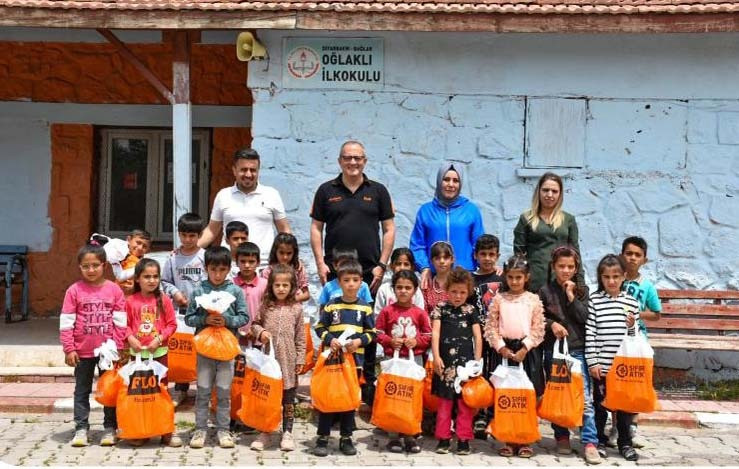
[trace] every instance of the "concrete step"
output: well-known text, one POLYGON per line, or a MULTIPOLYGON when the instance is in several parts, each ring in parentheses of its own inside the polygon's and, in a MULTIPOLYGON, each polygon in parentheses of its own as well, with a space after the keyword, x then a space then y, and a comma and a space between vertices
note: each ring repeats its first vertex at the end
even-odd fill
POLYGON ((27 345, 4 345, 0 350, 0 363, 5 367, 62 367, 66 366, 64 362, 64 354, 60 344, 48 345, 27 345))
POLYGON ((8 366, 0 367, 0 383, 74 383, 74 368, 65 365, 63 366, 53 366, 49 367, 37 366, 8 366))

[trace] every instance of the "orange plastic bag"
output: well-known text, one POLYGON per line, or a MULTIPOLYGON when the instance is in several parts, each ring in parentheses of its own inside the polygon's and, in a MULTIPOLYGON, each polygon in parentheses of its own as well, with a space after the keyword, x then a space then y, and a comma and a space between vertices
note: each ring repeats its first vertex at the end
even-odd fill
POLYGON ((281 368, 275 357, 272 342, 270 342, 269 354, 260 353, 248 354, 246 365, 247 372, 245 380, 242 388, 241 405, 238 415, 243 423, 260 431, 269 433, 278 429, 282 418, 282 408, 283 384, 281 368))
POLYGON ((311 331, 310 321, 306 318, 304 318, 304 322, 306 342, 305 363, 299 373, 300 375, 305 374, 309 371, 314 368, 316 359, 313 341, 311 331))
POLYGON ((361 394, 355 361, 353 354, 342 351, 333 352, 329 349, 320 354, 316 363, 311 381, 310 389, 312 402, 315 408, 324 413, 344 412, 355 410, 359 407, 361 394))
POLYGON ((653 350, 643 335, 638 333, 634 336, 625 336, 619 348, 609 371, 606 376, 606 395, 602 406, 614 411, 618 410, 633 413, 650 413, 657 409, 657 396, 653 386, 653 350))
POLYGON ((560 352, 560 340, 556 339, 554 346, 551 368, 544 393, 537 409, 538 416, 562 427, 569 428, 581 426, 584 410, 585 401, 582 368, 580 361, 569 355, 567 341, 563 341, 563 352, 560 352))
POLYGON ((495 395, 493 387, 488 380, 481 376, 478 376, 467 381, 462 387, 462 397, 465 404, 469 407, 475 409, 483 409, 493 406, 495 401, 494 399, 495 395))
POLYGON ((507 365, 507 359, 503 359, 503 363, 497 367, 492 377, 495 393, 495 417, 488 426, 488 431, 498 440, 505 443, 524 444, 530 444, 537 441, 541 438, 536 411, 536 395, 532 384, 525 372, 522 363, 516 368, 512 368, 507 365))
POLYGON ((197 379, 196 364, 196 352, 194 342, 194 329, 188 326, 184 322, 184 316, 177 314, 177 331, 170 338, 168 342, 168 378, 170 382, 179 383, 189 383, 197 379))
POLYGON ((118 373, 119 368, 116 366, 114 369, 105 371, 98 379, 94 396, 97 402, 106 407, 115 407, 117 402, 118 394, 120 389, 123 384, 123 380, 118 373))
POLYGON ((119 430, 119 437, 125 439, 143 439, 168 434, 174 432, 174 406, 165 386, 160 383, 161 369, 166 372, 166 367, 152 360, 145 362, 141 361, 140 355, 136 355, 136 361, 124 366, 119 372, 123 379, 124 385, 120 387, 117 400, 117 419, 119 430))
POLYGON ((378 377, 372 413, 371 423, 384 430, 409 435, 415 435, 421 432, 421 423, 423 415, 423 390, 425 375, 425 369, 414 362, 412 350, 407 359, 399 357, 398 351, 395 351, 394 357, 381 363, 382 371, 378 377))
POLYGON ((423 392, 423 407, 430 412, 437 412, 439 405, 439 398, 432 394, 431 390, 433 377, 434 373, 433 358, 432 352, 429 350, 427 359, 424 366, 426 374, 424 381, 423 392))
POLYGON ((228 361, 234 359, 240 352, 238 340, 230 330, 223 326, 208 326, 194 336, 195 349, 197 353, 212 359, 222 361, 228 361))

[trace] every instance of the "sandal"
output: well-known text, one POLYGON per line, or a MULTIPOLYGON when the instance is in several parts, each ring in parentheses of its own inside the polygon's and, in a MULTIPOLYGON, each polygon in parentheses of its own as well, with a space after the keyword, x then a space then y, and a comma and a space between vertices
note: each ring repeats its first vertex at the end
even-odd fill
POLYGON ((517 456, 521 458, 531 458, 534 454, 533 449, 529 446, 522 446, 520 447, 519 447, 517 452, 517 456))
POLYGON ((498 452, 499 456, 506 457, 512 457, 514 454, 514 449, 513 447, 509 445, 505 445, 505 446, 499 449, 498 452))
POLYGON ((419 453, 421 452, 421 448, 416 437, 407 437, 403 440, 405 440, 405 449, 408 453, 415 454, 419 453))
POLYGON ((402 453, 404 448, 400 440, 398 439, 393 439, 389 441, 387 445, 387 449, 391 452, 396 453, 402 453))

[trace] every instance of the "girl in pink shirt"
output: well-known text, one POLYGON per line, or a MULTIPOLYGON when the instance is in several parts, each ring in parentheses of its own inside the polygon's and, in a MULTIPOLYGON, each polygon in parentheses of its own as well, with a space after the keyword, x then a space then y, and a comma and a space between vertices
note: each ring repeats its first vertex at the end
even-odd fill
MULTIPOLYGON (((523 362, 524 368, 536 391, 537 396, 542 396, 544 389, 544 380, 541 351, 537 348, 544 338, 545 324, 542 303, 537 295, 526 290, 530 275, 528 262, 523 255, 517 255, 510 258, 504 265, 505 290, 497 294, 490 305, 487 319, 484 329, 484 337, 497 353, 494 360, 496 366, 502 362, 502 358, 507 358, 512 366, 523 362)), ((507 443, 498 451, 501 456, 511 457, 515 452, 518 456, 528 458, 533 455, 533 449, 528 445, 515 447, 507 443)))
MULTIPOLYGON (((172 302, 167 296, 162 294, 160 287, 160 267, 156 259, 144 258, 136 264, 133 277, 134 283, 133 294, 127 298, 125 307, 127 316, 126 338, 132 354, 141 354, 142 359, 152 358, 167 367, 168 341, 171 335, 175 333, 177 325, 176 318, 172 302)), ((178 447, 182 445, 181 439, 175 435, 169 434, 161 436, 161 443, 173 447, 178 447)), ((144 444, 147 440, 130 440, 131 445, 138 446, 144 444)), ((161 379, 161 383, 167 385, 167 380, 166 376, 161 379)))
MULTIPOLYGON (((106 255, 101 245, 88 244, 80 249, 77 256, 82 278, 69 287, 66 291, 60 316, 60 339, 65 355, 65 364, 75 368, 74 412, 75 434, 71 442, 72 447, 88 446, 89 417, 90 409, 89 398, 98 361, 93 351, 109 339, 114 340, 118 349, 122 349, 126 325, 125 300, 123 293, 119 286, 103 277, 106 255)), ((114 407, 104 407, 104 424, 105 430, 101 439, 101 446, 115 445, 116 414, 114 407)))

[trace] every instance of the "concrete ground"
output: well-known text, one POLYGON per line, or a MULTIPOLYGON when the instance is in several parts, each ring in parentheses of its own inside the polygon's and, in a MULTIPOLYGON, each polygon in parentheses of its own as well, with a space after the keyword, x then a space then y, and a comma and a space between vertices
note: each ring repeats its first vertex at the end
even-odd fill
MULTIPOLYGON (((284 453, 275 448, 259 453, 249 450, 248 445, 257 436, 238 434, 236 449, 220 449, 216 443, 212 430, 205 449, 195 450, 187 448, 163 448, 153 439, 143 447, 135 448, 122 441, 115 448, 102 448, 98 444, 102 431, 102 414, 94 411, 91 415, 91 437, 93 444, 85 448, 72 448, 69 444, 74 428, 70 414, 58 413, 43 415, 0 413, 0 463, 22 466, 125 466, 129 465, 184 466, 199 466, 206 465, 229 466, 269 465, 326 466, 358 465, 371 466, 455 466, 466 465, 489 466, 580 466, 585 464, 578 455, 560 456, 555 453, 551 429, 545 425, 541 425, 542 439, 534 448, 537 454, 531 459, 501 458, 495 451, 500 444, 476 440, 472 444, 473 454, 468 456, 438 455, 433 452, 436 443, 433 439, 425 438, 419 455, 395 454, 385 450, 386 437, 362 419, 357 418, 358 430, 353 434, 359 452, 356 457, 345 457, 338 452, 337 434, 333 435, 330 445, 331 453, 328 458, 318 458, 309 453, 315 437, 315 425, 305 420, 296 421, 295 435, 299 447, 295 452, 284 453)), ((665 427, 641 427, 641 433, 650 444, 640 451, 641 459, 636 463, 625 461, 613 450, 602 466, 656 465, 661 466, 720 466, 735 465, 739 457, 739 426, 712 425, 711 427, 691 430, 665 427)), ((191 411, 176 413, 177 432, 187 441, 194 419, 191 411)), ((579 451, 579 442, 575 441, 572 445, 579 451)), ((275 435, 275 445, 279 437, 275 435)))

